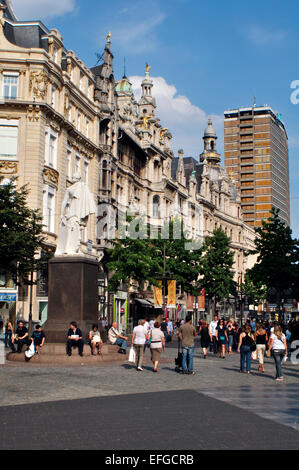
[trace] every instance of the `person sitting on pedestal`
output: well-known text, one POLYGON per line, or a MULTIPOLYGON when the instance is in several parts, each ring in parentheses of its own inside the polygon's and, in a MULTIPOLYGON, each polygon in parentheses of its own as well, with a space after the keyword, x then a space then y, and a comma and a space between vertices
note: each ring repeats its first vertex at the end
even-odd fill
POLYGON ((117 329, 117 324, 118 323, 114 322, 108 333, 108 337, 111 344, 114 345, 120 346, 120 348, 118 352, 121 354, 126 354, 126 348, 128 347, 128 343, 127 342, 129 338, 121 335, 117 329))
POLYGON ((83 356, 83 349, 84 345, 83 338, 81 330, 77 327, 77 323, 75 322, 70 322, 70 327, 68 331, 67 342, 67 352, 68 356, 72 356, 72 348, 78 347, 78 351, 80 356, 83 356))
POLYGON ((96 324, 95 323, 92 327, 92 329, 89 333, 89 338, 91 349, 92 356, 93 354, 94 356, 96 348, 98 350, 98 354, 101 354, 101 350, 103 345, 103 341, 102 341, 100 333, 96 324))
POLYGON ((39 324, 35 326, 35 330, 32 334, 31 338, 34 343, 36 353, 38 354, 38 350, 44 346, 45 340, 46 339, 44 331, 42 329, 41 324, 40 326, 39 324))
POLYGON ((12 352, 16 352, 15 344, 16 346, 17 344, 17 352, 21 354, 22 350, 24 344, 28 346, 32 343, 31 342, 28 337, 28 329, 25 327, 23 322, 19 320, 16 330, 15 335, 12 336, 11 342, 11 346, 12 352))

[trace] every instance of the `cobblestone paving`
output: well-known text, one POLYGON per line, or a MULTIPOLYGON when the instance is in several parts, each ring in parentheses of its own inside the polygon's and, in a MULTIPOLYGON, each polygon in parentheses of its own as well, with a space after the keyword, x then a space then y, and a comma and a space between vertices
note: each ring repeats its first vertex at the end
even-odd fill
POLYGON ((148 352, 147 351, 143 372, 137 372, 135 368, 127 363, 121 364, 109 364, 95 366, 63 367, 35 366, 28 364, 16 364, 8 363, 0 368, 0 384, 1 406, 62 400, 136 393, 156 392, 191 389, 205 393, 216 389, 218 393, 217 399, 221 398, 221 390, 231 390, 236 387, 266 387, 270 395, 278 388, 285 389, 290 385, 299 383, 299 366, 288 365, 284 367, 285 383, 278 383, 274 381, 275 370, 273 360, 267 358, 265 366, 266 374, 257 373, 257 364, 254 362, 252 375, 239 374, 239 354, 228 356, 225 360, 216 358, 211 354, 205 361, 200 349, 196 349, 194 364, 196 376, 183 376, 175 372, 174 367, 175 348, 168 348, 165 353, 158 374, 153 374, 148 352))
POLYGON ((210 355, 205 361, 199 348, 195 352, 195 376, 183 376, 174 371, 176 351, 175 345, 165 351, 158 375, 153 373, 148 351, 144 360, 144 372, 137 372, 135 368, 127 363, 115 363, 90 366, 60 367, 38 366, 28 363, 8 363, 0 367, 0 449, 171 449, 299 449, 298 415, 299 367, 289 364, 284 367, 285 383, 276 383, 274 379, 275 369, 272 359, 266 359, 265 374, 257 373, 257 363, 253 363, 252 375, 239 374, 239 355, 235 354, 223 360, 210 355), (151 419, 155 409, 155 420, 151 419))

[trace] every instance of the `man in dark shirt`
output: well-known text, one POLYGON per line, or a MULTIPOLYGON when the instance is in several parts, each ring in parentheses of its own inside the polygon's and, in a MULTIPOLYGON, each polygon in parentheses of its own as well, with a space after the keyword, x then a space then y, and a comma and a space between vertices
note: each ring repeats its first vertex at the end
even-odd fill
POLYGON ((75 322, 71 322, 67 337, 67 352, 68 356, 72 356, 72 348, 78 347, 78 351, 80 356, 83 356, 83 351, 84 343, 82 334, 81 330, 77 327, 77 323, 75 322))
POLYGON ((36 325, 35 330, 32 334, 31 339, 33 340, 36 352, 37 354, 39 348, 42 348, 45 342, 45 334, 42 330, 41 326, 40 325, 36 325))
POLYGON ((15 335, 12 336, 11 342, 11 346, 12 352, 16 352, 15 344, 16 346, 17 344, 17 352, 20 353, 22 352, 22 348, 24 344, 28 346, 32 343, 31 342, 28 337, 28 331, 23 322, 19 321, 16 328, 15 335))
POLYGON ((186 323, 180 327, 178 338, 181 342, 182 346, 182 374, 189 374, 194 375, 193 367, 194 343, 194 338, 197 334, 196 329, 191 323, 192 322, 192 318, 189 314, 186 319, 186 323))

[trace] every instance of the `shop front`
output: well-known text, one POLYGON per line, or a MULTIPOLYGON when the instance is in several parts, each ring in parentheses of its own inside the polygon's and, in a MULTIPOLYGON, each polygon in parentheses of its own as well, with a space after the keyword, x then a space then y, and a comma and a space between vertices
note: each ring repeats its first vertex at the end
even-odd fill
POLYGON ((114 295, 113 302, 113 322, 117 322, 117 328, 120 332, 125 333, 127 332, 128 328, 128 296, 127 292, 123 291, 119 291, 114 295))
POLYGON ((5 322, 9 319, 12 323, 15 328, 16 318, 16 312, 17 292, 17 288, 15 283, 9 278, 5 274, 1 274, 0 277, 0 335, 4 334, 5 328, 5 322))

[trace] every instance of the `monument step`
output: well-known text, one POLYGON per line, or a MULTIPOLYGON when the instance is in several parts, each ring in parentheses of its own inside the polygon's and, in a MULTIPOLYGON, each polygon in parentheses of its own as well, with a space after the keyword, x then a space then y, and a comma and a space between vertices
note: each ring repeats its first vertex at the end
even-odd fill
MULTIPOLYGON (((61 355, 65 355, 66 353, 66 344, 58 343, 46 343, 40 351, 41 354, 61 355)), ((105 355, 109 355, 118 352, 119 348, 120 347, 109 344, 104 344, 102 347, 102 352, 103 356, 105 355)), ((91 349, 89 345, 85 344, 84 347, 84 353, 88 355, 91 353, 91 349)), ((73 353, 76 354, 78 353, 77 349, 73 349, 73 353)))
MULTIPOLYGON (((49 354, 41 353, 34 356, 30 359, 30 363, 35 364, 50 364, 54 365, 57 364, 72 365, 77 364, 90 365, 98 363, 111 362, 124 362, 128 359, 128 355, 120 354, 116 352, 109 354, 99 355, 83 354, 83 357, 79 356, 78 352, 75 350, 71 356, 66 355, 66 353, 62 354, 49 354)), ((20 354, 16 353, 9 353, 6 357, 8 361, 18 362, 25 363, 25 357, 23 353, 20 354)))

